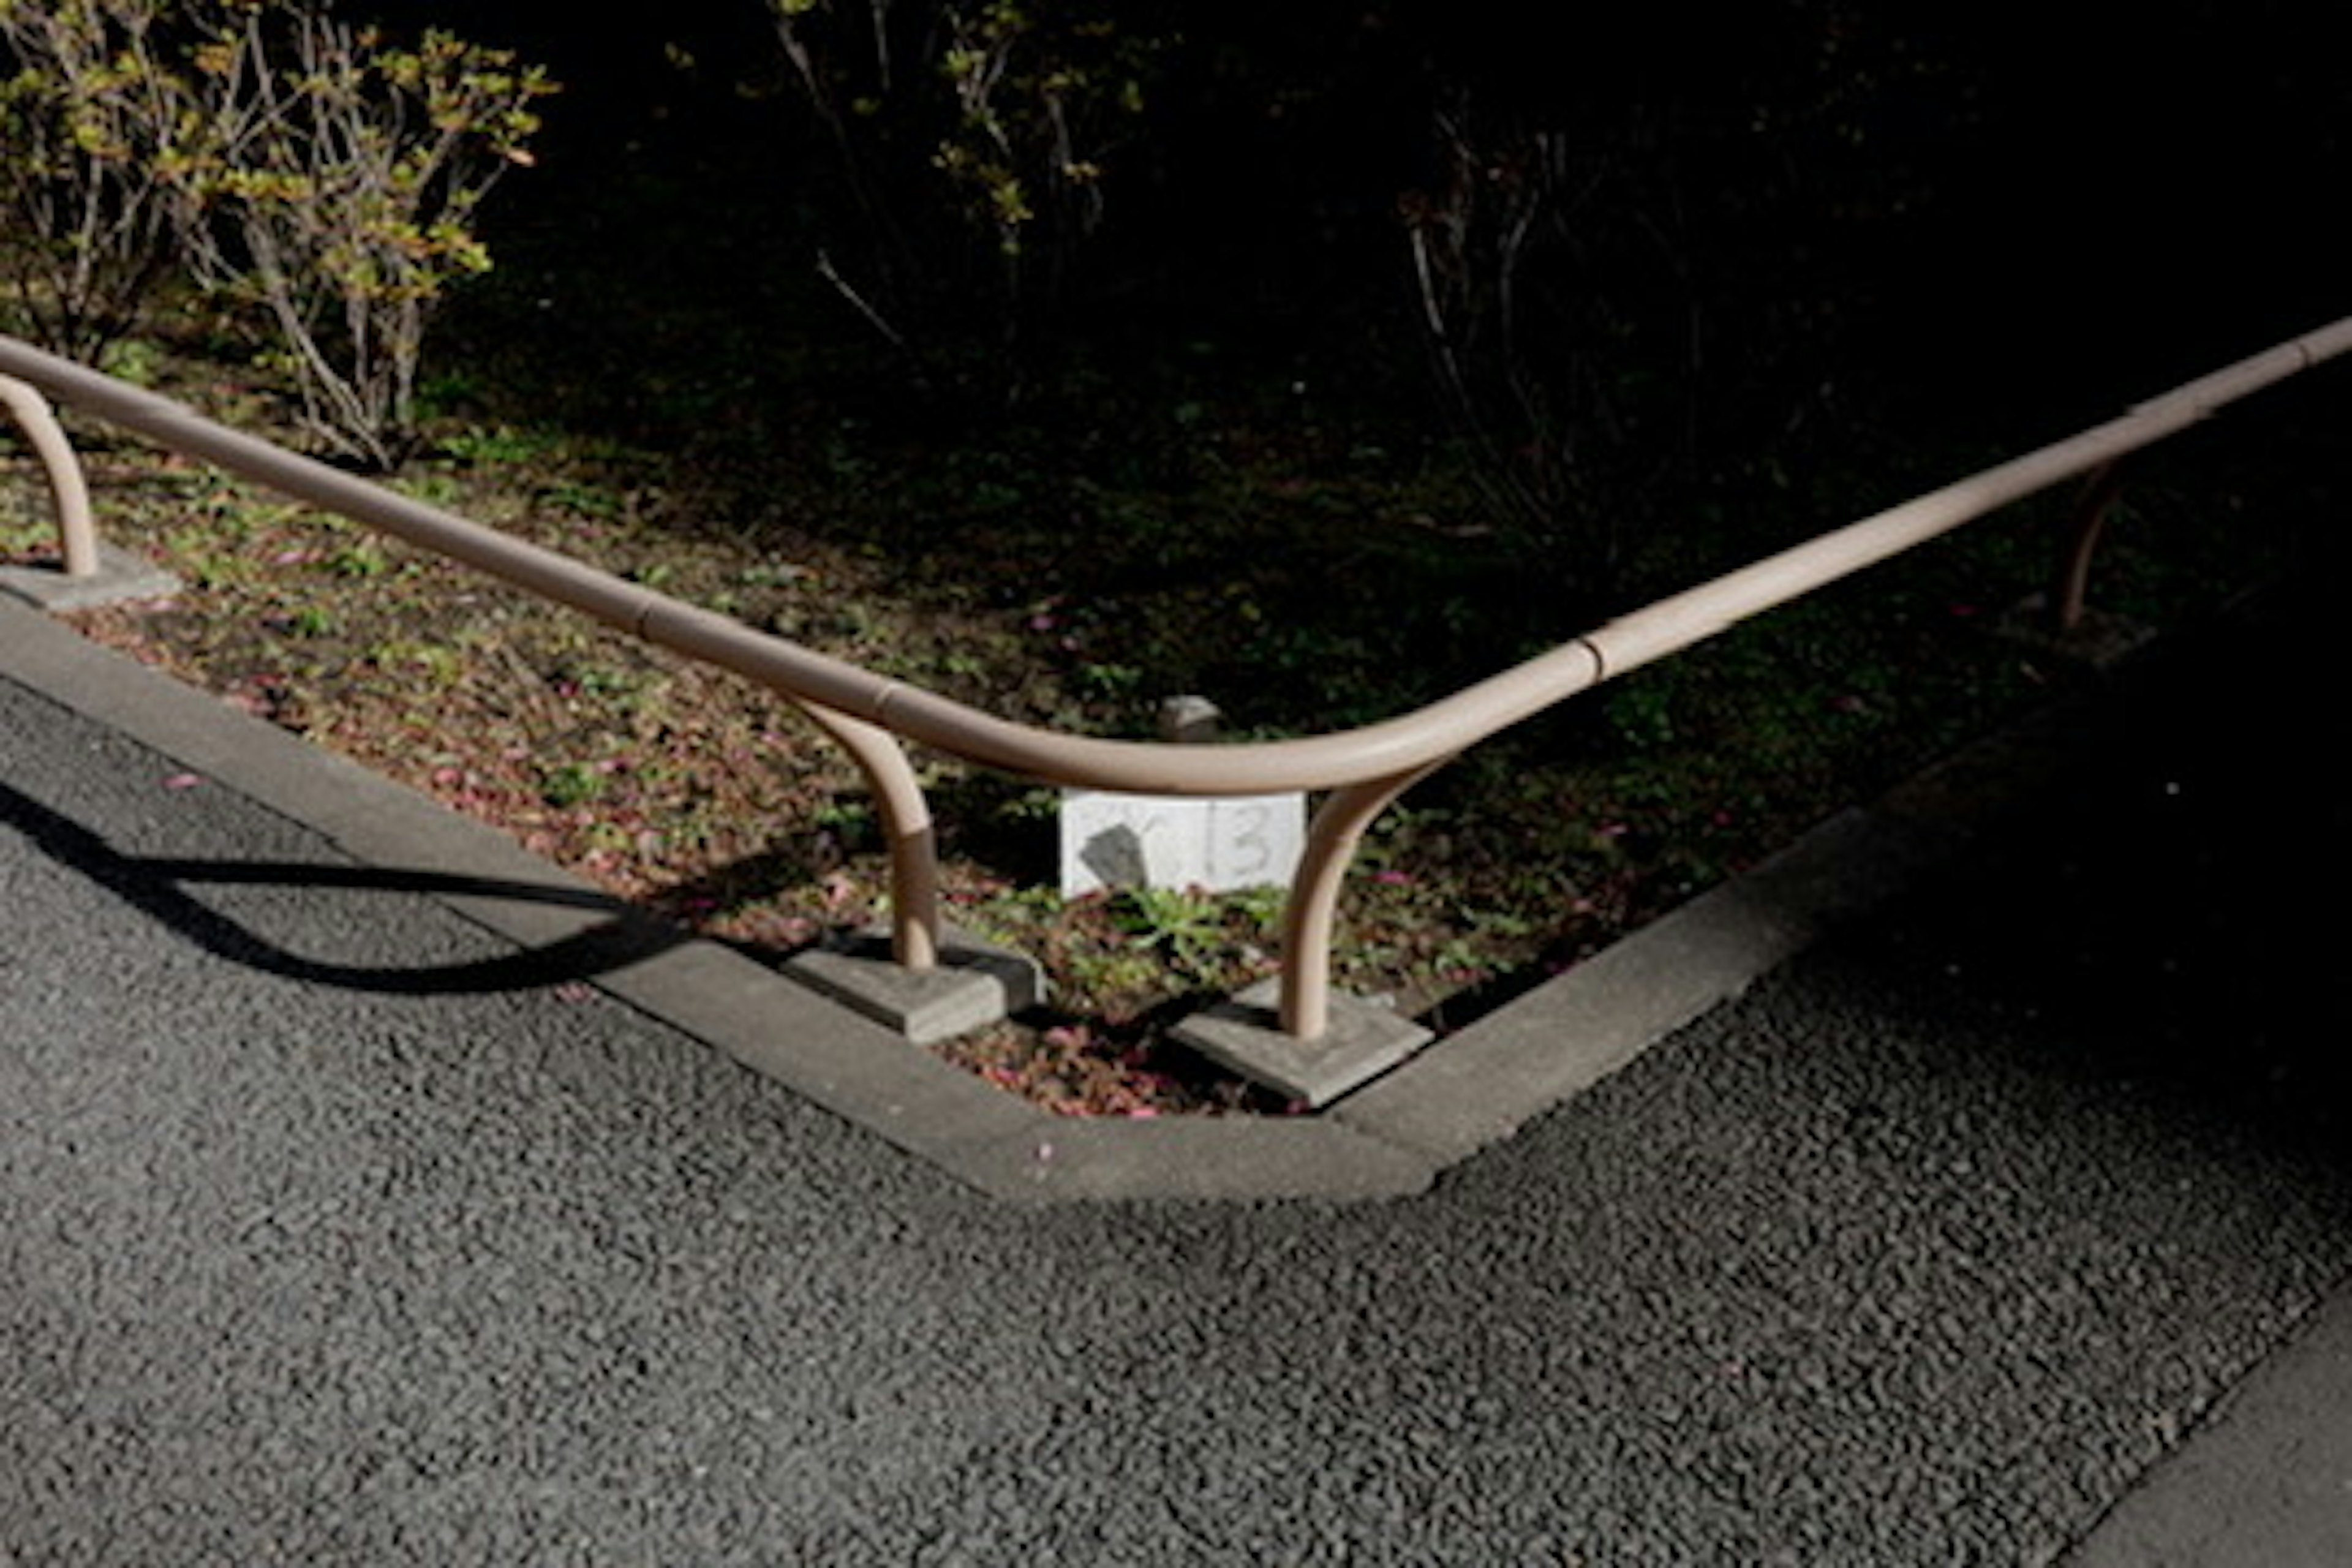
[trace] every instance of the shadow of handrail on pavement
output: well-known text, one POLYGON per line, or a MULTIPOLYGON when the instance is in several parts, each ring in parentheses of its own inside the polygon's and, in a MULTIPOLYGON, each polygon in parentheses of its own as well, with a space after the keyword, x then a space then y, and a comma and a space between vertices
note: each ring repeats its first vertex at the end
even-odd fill
POLYGON ((618 899, 590 890, 478 876, 324 863, 148 858, 124 854, 87 826, 6 785, 0 784, 0 824, 17 828, 43 855, 89 879, 207 952, 273 975, 334 988, 389 994, 461 994, 530 990, 589 979, 652 958, 695 939, 618 899), (189 883, 329 888, 447 897, 483 897, 605 912, 609 919, 540 947, 462 963, 404 968, 380 968, 310 959, 270 941, 184 890, 189 883))

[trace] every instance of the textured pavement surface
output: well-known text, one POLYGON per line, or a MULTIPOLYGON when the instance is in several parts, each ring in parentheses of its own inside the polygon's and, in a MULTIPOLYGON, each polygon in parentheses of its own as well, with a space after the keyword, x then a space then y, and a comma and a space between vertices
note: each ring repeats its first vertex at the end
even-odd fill
POLYGON ((518 953, 417 876, 352 863, 318 834, 15 681, 0 647, 0 1563, 1885 1563, 2298 1561, 2347 1527, 2342 1402, 2300 1398, 2352 1354, 2334 1289, 2352 1268, 2340 900, 2347 815, 2334 760, 2343 663, 2316 618, 2288 616, 2178 663, 2144 700, 2101 708, 2097 766, 2059 780, 2045 806, 1876 918, 1816 947, 1420 1195, 1381 1202, 1010 1204, 975 1191, 600 990, 576 953, 518 953))

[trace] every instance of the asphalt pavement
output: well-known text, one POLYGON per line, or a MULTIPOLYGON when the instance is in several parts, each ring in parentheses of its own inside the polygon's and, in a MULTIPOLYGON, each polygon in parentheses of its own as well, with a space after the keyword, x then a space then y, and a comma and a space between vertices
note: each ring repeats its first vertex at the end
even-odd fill
MULTIPOLYGON (((1553 1103, 1393 1182, 1336 1183, 1324 1197, 1199 1197, 1200 1184, 1037 1203, 932 1157, 843 1085, 890 1043, 823 1001, 744 989, 773 1052, 701 1038, 657 994, 737 985, 726 957, 615 913, 556 873, 436 836, 432 809, 325 757, 296 762, 247 720, 12 608, 0 616, 0 1563, 2324 1563, 2352 1558, 2352 1176, 2341 912, 2347 811, 2334 748, 2344 661, 2323 610, 2293 595, 2178 639, 2066 713, 2032 776, 1945 857, 1553 1103), (238 761, 268 753, 277 784, 245 784, 238 761)), ((1484 1026, 1489 1051, 1533 1051, 1591 1000, 1547 986, 1484 1026)), ((1363 1122, 1349 1141, 1286 1144, 1285 1156, 1380 1166, 1363 1122)), ((1054 1142, 1011 1121, 987 1136, 1050 1172, 1054 1142)), ((2000 793, 1962 769, 1925 794, 2000 793)))

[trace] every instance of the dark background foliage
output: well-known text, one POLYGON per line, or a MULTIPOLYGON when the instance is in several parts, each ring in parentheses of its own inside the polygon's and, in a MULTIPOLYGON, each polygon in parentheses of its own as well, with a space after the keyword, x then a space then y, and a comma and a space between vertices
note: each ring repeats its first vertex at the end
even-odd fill
MULTIPOLYGON (((1396 194, 1427 173, 1429 110, 1454 89, 1568 132, 1592 153, 1688 169, 1685 202, 1696 221, 1748 205, 1772 208, 1789 243, 1823 248, 1829 231, 1803 237, 1804 218, 1841 219, 1922 272, 1909 304, 1927 316, 1930 278, 1953 285, 1981 269, 1987 285, 1941 298, 1954 319, 1984 320, 1983 300, 2009 295, 2036 318, 2116 301, 2225 305, 2200 283, 2285 279, 2306 300, 2342 258, 2327 175, 2340 174, 2348 87, 2328 66, 2328 17, 2288 0, 2184 0, 2132 8, 1983 5, 1904 8, 1800 0, 1737 7, 1675 5, 1544 8, 1403 0, 1309 0, 1272 7, 1211 0, 1118 7, 1122 26, 1183 37, 1137 167, 1117 173, 1152 195, 1128 198, 1123 267, 1159 265, 1164 289, 1249 298, 1299 274, 1321 281, 1361 268, 1363 243, 1392 228, 1396 194), (1249 262, 1239 277, 1203 264, 1249 262)), ((754 0, 702 0, 583 17, 555 0, 466 6, 465 27, 551 62, 572 93, 551 132, 586 158, 666 124, 671 137, 745 136, 744 170, 766 169, 783 200, 803 188, 809 148, 786 100, 741 97, 777 71, 770 26, 754 0)), ((436 0, 402 0, 395 19, 451 21, 436 0)), ((1733 276, 1769 262, 1753 256, 1713 259, 1733 276)))
MULTIPOLYGON (((2348 232, 2336 218, 2351 86, 2328 68, 2324 10, 2275 0, 2083 8, 1992 4, 1925 9, 1798 0, 1728 8, 1671 5, 1558 8, 1404 0, 1317 0, 1255 7, 1223 0, 1159 0, 1116 10, 1119 26, 1173 38, 1142 134, 1108 174, 1101 241, 1035 325, 1040 353, 1062 339, 1178 342, 1216 332, 1412 384, 1423 373, 1399 200, 1443 177, 1433 115, 1463 109, 1482 126, 1556 133, 1571 165, 1566 239, 1541 272, 1562 336, 1546 351, 1630 396, 1637 382, 1686 427, 1696 403, 1734 448, 1787 423, 1825 379, 1936 411, 1990 397, 2032 429, 2080 410, 2041 407, 2054 350, 2116 364, 2100 386, 2161 375, 2334 313, 2348 232)), ((467 6, 466 28, 551 62, 569 90, 551 116, 544 171, 515 206, 612 180, 622 162, 701 191, 702 211, 640 241, 677 253, 764 237, 761 259, 803 268, 841 215, 828 208, 822 148, 792 95, 768 19, 755 0, 708 0, 583 16, 554 0, 467 6)), ((395 21, 446 20, 435 0, 403 0, 395 21)), ((970 311, 919 324, 927 335, 979 326, 970 311)))

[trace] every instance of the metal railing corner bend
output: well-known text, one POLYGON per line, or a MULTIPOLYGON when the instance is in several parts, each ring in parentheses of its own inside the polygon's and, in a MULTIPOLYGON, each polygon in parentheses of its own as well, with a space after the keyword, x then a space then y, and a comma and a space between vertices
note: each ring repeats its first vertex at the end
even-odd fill
MULTIPOLYGON (((2352 349, 2350 316, 2189 381, 2092 426, 1636 609, 1410 712, 1349 731, 1226 746, 1072 736, 1003 719, 914 685, 889 679, 426 504, 348 472, 224 426, 178 404, 0 334, 0 404, 30 441, 50 483, 68 572, 94 572, 99 550, 86 479, 50 398, 133 431, 166 447, 455 560, 676 653, 730 670, 786 697, 850 754, 871 789, 889 843, 893 955, 906 968, 927 971, 940 960, 940 882, 932 818, 905 743, 919 742, 1013 774, 1074 787, 1184 796, 1322 791, 1283 917, 1280 1027, 1305 1040, 1320 1037, 1329 1018, 1330 949, 1339 890, 1366 829, 1401 794, 1464 751, 1548 708, 2067 479, 2090 476, 2079 510, 2111 496, 2115 465, 2126 456, 2207 418, 2221 406, 2352 349)), ((2078 522, 2063 577, 2063 596, 2076 615, 2097 520, 2078 522)))

